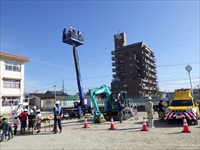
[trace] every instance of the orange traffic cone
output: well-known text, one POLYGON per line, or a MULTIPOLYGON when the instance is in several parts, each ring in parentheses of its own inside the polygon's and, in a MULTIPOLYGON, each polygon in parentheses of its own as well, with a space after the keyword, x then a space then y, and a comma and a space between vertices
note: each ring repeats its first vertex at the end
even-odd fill
POLYGON ((183 131, 182 132, 190 133, 191 132, 188 126, 186 118, 184 116, 183 123, 183 131))
POLYGON ((115 130, 116 128, 115 129, 113 118, 111 116, 111 122, 109 130, 115 130))
POLYGON ((146 120, 143 116, 143 125, 141 131, 148 131, 148 128, 146 122, 146 120))
POLYGON ((82 128, 89 128, 88 123, 86 118, 85 117, 84 123, 84 127, 82 128))

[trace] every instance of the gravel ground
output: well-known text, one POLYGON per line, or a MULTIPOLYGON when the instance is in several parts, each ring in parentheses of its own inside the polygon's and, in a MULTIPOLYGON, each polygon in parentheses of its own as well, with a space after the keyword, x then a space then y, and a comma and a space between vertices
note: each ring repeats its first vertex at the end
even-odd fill
MULTIPOLYGON (((116 130, 109 130, 110 126, 110 122, 99 124, 94 124, 92 118, 87 118, 88 122, 89 128, 83 128, 84 122, 84 118, 77 120, 62 120, 63 129, 63 133, 53 134, 51 133, 53 121, 51 121, 50 131, 48 127, 46 133, 43 128, 39 134, 35 133, 32 135, 27 134, 23 135, 17 135, 12 139, 8 141, 6 140, 0 143, 0 150, 13 149, 11 150, 23 149, 27 150, 31 149, 46 150, 44 149, 55 150, 60 150, 75 149, 79 150, 84 149, 88 150, 105 149, 124 149, 122 150, 131 149, 136 149, 171 150, 200 150, 200 125, 190 125, 189 128, 191 131, 191 133, 182 133, 183 127, 182 120, 172 124, 168 124, 165 122, 160 122, 155 118, 155 128, 148 131, 141 131, 142 126, 143 122, 142 118, 146 116, 146 112, 139 112, 138 116, 140 120, 136 120, 132 118, 121 123, 117 121, 113 122, 116 130)), ((48 111, 47 113, 43 113, 44 117, 45 116, 49 115, 48 111)), ((157 115, 154 116, 157 117, 157 115)))

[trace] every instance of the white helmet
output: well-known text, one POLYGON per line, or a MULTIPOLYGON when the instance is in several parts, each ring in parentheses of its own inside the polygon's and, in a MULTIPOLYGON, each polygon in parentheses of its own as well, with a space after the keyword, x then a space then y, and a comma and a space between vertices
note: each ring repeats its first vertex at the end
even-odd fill
POLYGON ((35 112, 40 112, 40 109, 39 109, 35 112))
POLYGON ((58 99, 56 102, 55 100, 55 104, 59 104, 59 103, 58 99))
POLYGON ((34 106, 32 107, 35 109, 38 107, 34 106))
POLYGON ((148 100, 152 100, 152 98, 150 97, 148 97, 148 100))
POLYGON ((24 111, 25 112, 29 111, 25 108, 24 111))

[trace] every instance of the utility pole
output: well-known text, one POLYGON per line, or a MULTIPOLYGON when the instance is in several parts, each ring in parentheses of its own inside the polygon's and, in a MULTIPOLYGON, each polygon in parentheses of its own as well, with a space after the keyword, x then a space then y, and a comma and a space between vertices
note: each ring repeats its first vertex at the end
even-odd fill
POLYGON ((62 88, 63 94, 65 92, 64 87, 64 78, 62 81, 62 88))
POLYGON ((56 102, 56 85, 54 85, 54 98, 56 102))
POLYGON ((192 69, 193 68, 189 65, 188 64, 185 68, 187 72, 188 71, 190 83, 191 88, 191 92, 194 99, 194 95, 193 92, 191 79, 190 72, 192 69))

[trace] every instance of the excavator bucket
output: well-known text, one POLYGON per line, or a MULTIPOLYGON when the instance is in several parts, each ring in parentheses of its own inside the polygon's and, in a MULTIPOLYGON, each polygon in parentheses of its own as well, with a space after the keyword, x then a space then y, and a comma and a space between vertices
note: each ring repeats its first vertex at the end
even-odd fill
POLYGON ((106 122, 105 118, 104 117, 102 118, 98 118, 94 119, 94 123, 102 123, 106 122))

